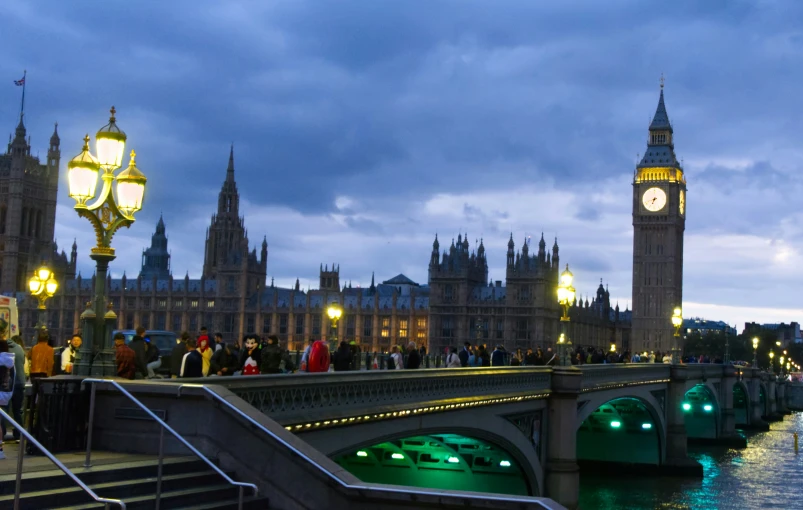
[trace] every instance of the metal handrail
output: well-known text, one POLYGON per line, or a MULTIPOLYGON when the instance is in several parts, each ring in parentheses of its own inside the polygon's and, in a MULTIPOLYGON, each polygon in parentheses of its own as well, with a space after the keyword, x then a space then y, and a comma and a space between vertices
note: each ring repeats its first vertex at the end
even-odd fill
POLYGON ((33 435, 12 419, 10 415, 0 408, 0 416, 13 426, 15 430, 21 434, 20 438, 17 465, 16 481, 14 497, 13 510, 19 510, 20 506, 21 486, 26 438, 65 474, 70 478, 85 492, 96 501, 105 504, 104 509, 108 510, 110 504, 118 505, 122 510, 126 510, 126 506, 124 502, 120 500, 103 498, 99 496, 83 482, 67 467, 33 437, 33 435))
MULTIPOLYGON (((125 396, 143 410, 148 416, 161 425, 160 429, 159 452, 157 476, 157 490, 155 504, 155 510, 159 510, 160 506, 164 449, 164 430, 168 431, 186 447, 209 466, 230 484, 239 488, 238 503, 238 510, 242 510, 244 493, 244 488, 249 487, 253 489, 255 497, 258 493, 258 487, 254 484, 235 481, 192 445, 129 392, 122 387, 116 380, 87 378, 82 381, 82 385, 86 383, 91 383, 109 384, 113 386, 125 396)), ((92 436, 95 402, 96 384, 91 384, 90 406, 87 437, 87 445, 85 466, 90 468, 92 436)))
MULTIPOLYGON (((443 493, 414 489, 396 489, 385 487, 349 484, 283 439, 249 416, 225 399, 204 385, 196 384, 180 384, 177 390, 177 397, 181 397, 181 390, 185 387, 202 389, 215 400, 224 405, 251 424, 312 465, 325 476, 344 488, 354 490, 366 490, 399 494, 414 494, 430 496, 443 497, 443 493)), ((462 494, 458 497, 469 499, 475 499, 483 501, 498 501, 518 503, 534 503, 545 509, 550 509, 540 501, 512 496, 501 496, 462 494)))

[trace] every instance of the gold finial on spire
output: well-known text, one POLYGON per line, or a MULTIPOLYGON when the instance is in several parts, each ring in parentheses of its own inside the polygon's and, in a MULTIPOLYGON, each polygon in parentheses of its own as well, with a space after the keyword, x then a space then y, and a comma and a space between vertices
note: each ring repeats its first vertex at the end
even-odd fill
POLYGON ((136 154, 134 150, 131 150, 130 155, 131 165, 133 165, 135 164, 135 160, 136 154))
POLYGON ((664 75, 665 74, 661 73, 660 80, 660 88, 663 89, 664 87, 665 80, 664 75))
POLYGON ((117 119, 115 119, 116 110, 114 106, 113 105, 110 109, 110 121, 113 122, 117 119))
POLYGON ((90 138, 88 134, 86 134, 84 138, 84 143, 83 150, 88 151, 89 149, 90 138))

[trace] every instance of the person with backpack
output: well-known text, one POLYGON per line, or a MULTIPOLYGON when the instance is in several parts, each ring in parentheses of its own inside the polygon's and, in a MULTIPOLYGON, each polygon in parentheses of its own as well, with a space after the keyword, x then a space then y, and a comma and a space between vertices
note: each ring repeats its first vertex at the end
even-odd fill
POLYGON ((146 367, 149 379, 155 378, 156 376, 155 370, 161 367, 161 362, 160 351, 157 345, 149 337, 145 337, 147 361, 146 367))
POLYGON ((399 370, 404 368, 404 362, 398 346, 393 346, 391 355, 388 359, 388 370, 392 370, 394 369, 399 370))
MULTIPOLYGON (((5 338, 7 324, 4 320, 0 319, 0 402, 0 406, 7 410, 11 402, 13 396, 16 379, 14 354, 9 351, 9 346, 8 342, 5 338)), ((0 459, 6 458, 2 447, 6 432, 7 426, 6 420, 2 419, 2 434, 0 437, 0 459)))
POLYGON ((457 347, 451 347, 450 352, 447 356, 445 366, 447 368, 459 368, 463 366, 462 361, 459 356, 457 352, 457 347))

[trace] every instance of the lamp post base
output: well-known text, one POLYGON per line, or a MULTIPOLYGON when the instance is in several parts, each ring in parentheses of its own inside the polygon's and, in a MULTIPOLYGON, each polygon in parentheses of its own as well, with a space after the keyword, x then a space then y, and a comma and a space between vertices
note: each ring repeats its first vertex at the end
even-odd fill
MULTIPOLYGON (((116 353, 111 341, 112 332, 114 328, 114 320, 106 321, 106 280, 109 263, 116 258, 112 249, 100 250, 94 247, 90 258, 96 261, 95 291, 94 308, 88 308, 81 316, 84 336, 82 346, 77 356, 73 374, 97 377, 113 376, 117 374, 116 365, 116 353)), ((115 320, 116 315, 112 314, 115 320)))

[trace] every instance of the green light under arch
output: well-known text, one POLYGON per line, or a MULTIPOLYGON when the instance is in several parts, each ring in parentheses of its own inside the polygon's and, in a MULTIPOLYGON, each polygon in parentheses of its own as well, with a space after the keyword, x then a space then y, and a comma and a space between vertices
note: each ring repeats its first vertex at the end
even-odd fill
POLYGON ((524 473, 519 464, 508 452, 487 441, 456 434, 432 434, 424 436, 415 436, 393 440, 361 448, 335 457, 334 461, 364 482, 431 488, 520 495, 534 495, 524 473))
POLYGON ((659 465, 661 457, 661 444, 657 425, 649 410, 641 400, 634 398, 619 398, 607 402, 594 411, 579 427, 577 433, 577 461, 596 462, 615 462, 619 463, 659 465))

